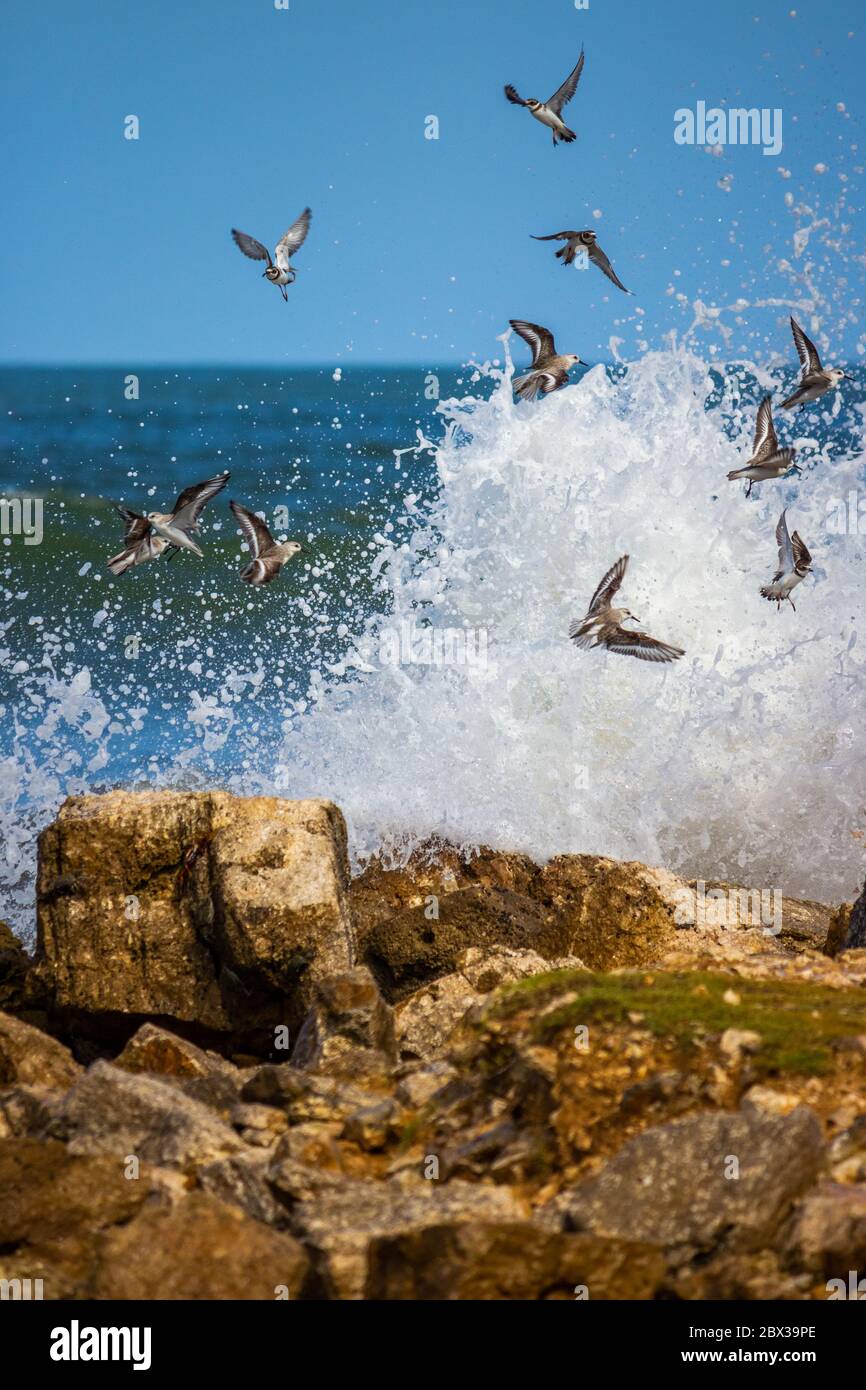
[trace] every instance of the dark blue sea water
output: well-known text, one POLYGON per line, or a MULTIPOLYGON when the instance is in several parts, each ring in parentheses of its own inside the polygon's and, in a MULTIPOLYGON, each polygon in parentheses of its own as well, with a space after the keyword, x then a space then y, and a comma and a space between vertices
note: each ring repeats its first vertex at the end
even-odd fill
POLYGON ((281 701, 306 697, 310 670, 338 659, 347 632, 360 625, 377 603, 369 566, 378 538, 407 523, 406 496, 422 511, 435 486, 430 450, 412 451, 419 434, 434 431, 435 393, 459 390, 459 374, 416 371, 294 371, 290 373, 228 369, 146 370, 139 374, 139 400, 125 400, 126 376, 117 369, 0 370, 5 445, 0 462, 0 493, 43 498, 44 538, 38 547, 7 537, 0 697, 4 738, 38 738, 45 681, 72 676, 83 662, 103 700, 117 690, 123 711, 108 709, 119 725, 110 742, 105 777, 126 782, 145 775, 152 758, 163 763, 181 753, 173 714, 195 694, 206 700, 233 663, 261 693, 257 702, 244 701, 224 763, 243 760, 243 719, 259 739, 264 725, 280 716, 272 696, 278 680, 281 701), (183 486, 230 469, 230 484, 204 513, 203 561, 191 555, 141 566, 116 581, 104 563, 121 546, 122 524, 112 505, 119 501, 140 512, 167 509, 183 486), (273 526, 288 514, 287 534, 303 543, 304 553, 270 587, 252 590, 237 579, 244 557, 228 498, 261 511, 273 526))

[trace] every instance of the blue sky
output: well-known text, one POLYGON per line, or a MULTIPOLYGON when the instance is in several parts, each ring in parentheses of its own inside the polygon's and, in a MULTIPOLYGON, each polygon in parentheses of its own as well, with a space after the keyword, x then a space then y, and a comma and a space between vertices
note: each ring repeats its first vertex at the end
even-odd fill
POLYGON ((561 349, 597 361, 619 337, 627 355, 689 325, 693 300, 729 306, 742 296, 749 310, 728 314, 731 351, 790 346, 779 331, 790 303, 808 282, 826 299, 820 315, 838 350, 854 357, 863 337, 862 100, 866 21, 854 0, 804 7, 764 0, 708 7, 663 0, 591 0, 585 11, 566 0, 294 0, 283 11, 270 0, 47 0, 19 2, 4 14, 6 71, 0 93, 6 143, 0 360, 8 362, 189 363, 448 363, 495 356, 509 317, 528 317, 554 328, 561 349), (785 146, 777 159, 754 147, 729 147, 718 156, 673 142, 674 111, 701 101, 782 109, 785 146), (288 307, 229 240, 233 224, 273 244, 306 203, 315 215, 288 307), (546 131, 501 94, 506 81, 526 95, 548 98, 573 65, 583 43, 587 52, 583 80, 566 114, 580 140, 554 150, 546 131), (530 234, 592 226, 634 299, 624 297, 595 270, 566 272, 530 234), (798 258, 791 247, 795 228, 822 222, 798 258), (140 140, 123 139, 124 117, 140 118, 140 140), (439 140, 425 140, 425 117, 439 119, 439 140))

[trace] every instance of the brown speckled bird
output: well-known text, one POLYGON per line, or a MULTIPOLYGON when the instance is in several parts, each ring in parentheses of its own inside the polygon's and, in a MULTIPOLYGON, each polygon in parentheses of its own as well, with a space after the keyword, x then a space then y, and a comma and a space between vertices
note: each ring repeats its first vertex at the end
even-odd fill
POLYGON ((576 365, 587 365, 575 354, 557 354, 553 336, 546 328, 524 321, 509 320, 510 325, 528 344, 532 351, 532 366, 530 371, 514 379, 513 388, 517 395, 524 399, 534 399, 539 393, 547 394, 567 384, 569 370, 576 365))

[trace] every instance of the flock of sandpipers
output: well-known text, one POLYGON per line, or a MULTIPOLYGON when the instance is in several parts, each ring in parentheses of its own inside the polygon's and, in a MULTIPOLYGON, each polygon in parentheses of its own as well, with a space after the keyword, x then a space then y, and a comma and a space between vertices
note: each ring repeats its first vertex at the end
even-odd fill
MULTIPOLYGON (((146 516, 118 506, 125 523, 124 548, 107 563, 115 576, 166 551, 170 559, 182 549, 203 554, 193 539, 205 503, 224 488, 230 475, 225 473, 183 490, 170 513, 150 512, 146 516)), ((625 628, 626 621, 640 622, 628 609, 612 606, 623 580, 630 556, 624 555, 613 564, 599 583, 585 615, 571 624, 568 635, 579 648, 596 647, 654 662, 670 662, 684 655, 684 649, 662 642, 638 628, 625 628)), ((557 353, 553 334, 545 327, 523 320, 510 320, 511 327, 531 347, 531 368, 513 381, 513 390, 522 399, 533 400, 567 385, 571 367, 584 364, 578 355, 557 353)), ((755 483, 782 478, 792 471, 800 472, 793 447, 779 447, 773 420, 771 399, 768 395, 759 404, 752 455, 745 465, 728 473, 728 480, 746 479, 746 497, 755 483)), ((275 541, 263 519, 234 500, 230 504, 252 556, 239 577, 257 586, 275 579, 283 564, 302 549, 296 541, 275 541)), ((273 256, 262 242, 234 228, 231 235, 245 257, 268 263, 263 274, 288 301, 287 288, 297 277, 290 260, 307 238, 312 213, 306 207, 277 244, 273 256)), ((791 602, 791 593, 811 569, 811 554, 796 530, 789 534, 785 509, 776 526, 779 565, 771 582, 760 589, 761 596, 777 603, 791 602)), ((782 409, 801 408, 839 386, 846 374, 839 368, 824 368, 814 345, 792 316, 791 327, 801 367, 799 387, 782 403, 782 409)), ((510 83, 503 88, 508 101, 525 109, 552 132, 553 145, 573 142, 577 136, 563 121, 561 112, 575 94, 584 66, 583 49, 576 65, 548 102, 522 98, 510 83)), ((566 230, 533 239, 566 243, 555 253, 565 267, 572 265, 579 254, 593 262, 617 288, 629 295, 591 229, 566 230)))

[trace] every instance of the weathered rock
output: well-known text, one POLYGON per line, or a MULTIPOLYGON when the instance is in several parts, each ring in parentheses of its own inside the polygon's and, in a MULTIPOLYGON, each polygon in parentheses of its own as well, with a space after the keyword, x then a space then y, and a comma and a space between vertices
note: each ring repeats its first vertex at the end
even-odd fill
POLYGON ((274 1106, 250 1103, 239 1103, 234 1106, 231 1112, 231 1121, 245 1143, 261 1148, 271 1148, 287 1127, 288 1121, 285 1113, 274 1106))
POLYGON ((264 1064, 243 1084, 242 1101, 275 1106, 284 1111, 291 1125, 313 1122, 344 1122, 347 1117, 372 1101, 368 1091, 336 1078, 302 1072, 287 1064, 264 1064))
POLYGON ((576 1298, 634 1300, 651 1298, 665 1279, 665 1262, 658 1250, 626 1241, 608 1241, 592 1236, 564 1234, 545 1230, 526 1221, 468 1222, 428 1226, 375 1239, 370 1246, 365 1296, 371 1299, 398 1300, 524 1300, 576 1298))
POLYGON ((849 1271, 866 1271, 866 1189, 846 1184, 824 1183, 808 1194, 796 1209, 786 1243, 787 1256, 798 1266, 813 1271, 825 1278, 847 1278, 849 1271))
POLYGON ((0 1090, 0 1139, 15 1137, 36 1137, 46 1133, 50 1120, 50 1112, 47 1101, 49 1094, 44 1088, 21 1085, 16 1085, 0 1090))
POLYGON ((314 1202, 324 1189, 339 1190, 345 1186, 347 1175, 342 1152, 336 1140, 341 1128, 339 1124, 319 1122, 306 1122, 293 1127, 279 1141, 268 1169, 268 1182, 272 1190, 289 1206, 302 1202, 314 1202))
POLYGON ((394 1097, 402 1104, 411 1109, 419 1109, 428 1103, 445 1085, 456 1077, 457 1071, 449 1062, 440 1059, 427 1063, 407 1063, 400 1069, 394 1097))
POLYGON ((843 948, 848 933, 853 906, 852 902, 842 902, 834 911, 830 919, 826 940, 823 950, 829 956, 836 956, 843 948))
POLYGON ((719 1254, 708 1261, 683 1267, 669 1276, 668 1287, 672 1296, 691 1302, 697 1300, 720 1301, 759 1301, 798 1300, 808 1298, 810 1276, 783 1269, 776 1251, 764 1250, 750 1253, 719 1254))
POLYGON ((301 1293, 310 1265, 302 1247, 287 1233, 275 1231, 249 1218, 244 1212, 205 1193, 193 1193, 176 1204, 151 1205, 141 1211, 128 1225, 107 1231, 101 1243, 93 1296, 98 1299, 143 1300, 272 1300, 276 1297, 296 1298, 301 1293))
POLYGON ((144 1023, 115 1058, 114 1065, 129 1072, 154 1074, 166 1077, 200 1078, 208 1076, 215 1070, 231 1072, 235 1070, 216 1053, 203 1050, 191 1042, 157 1025, 144 1023))
POLYGON ((150 1076, 127 1073, 104 1061, 96 1062, 52 1111, 51 1135, 67 1140, 71 1154, 112 1154, 119 1169, 130 1156, 143 1162, 191 1170, 242 1149, 241 1139, 205 1105, 181 1093, 174 1086, 150 1076))
POLYGON ((269 1163, 269 1155, 244 1153, 221 1159, 207 1165, 198 1172, 199 1186, 211 1195, 228 1204, 237 1207, 253 1220, 275 1226, 285 1226, 287 1219, 285 1207, 276 1199, 267 1179, 269 1163))
POLYGON ((41 1087, 50 1090, 65 1090, 75 1082, 82 1070, 68 1049, 52 1037, 8 1014, 0 1013, 0 1086, 16 1084, 41 1087))
POLYGON ((778 891, 749 888, 719 880, 702 880, 688 883, 694 895, 694 909, 685 915, 700 928, 721 927, 729 931, 755 930, 788 949, 796 951, 825 949, 834 912, 832 908, 811 900, 795 899, 778 891))
POLYGON ((525 856, 502 854, 483 848, 465 862, 452 850, 433 845, 418 851, 402 869, 387 869, 376 860, 350 885, 350 898, 358 921, 360 946, 390 999, 396 1002, 433 979, 456 972, 465 948, 502 946, 531 951, 548 961, 575 956, 594 969, 650 964, 677 944, 677 927, 682 924, 683 906, 695 897, 685 882, 665 870, 588 855, 560 856, 541 869, 525 856))
POLYGON ((346 894, 348 872, 344 821, 331 802, 236 797, 220 792, 113 793, 67 799, 54 823, 39 836, 37 970, 57 1009, 78 1019, 99 1015, 105 1026, 118 1015, 152 1015, 192 1022, 209 1029, 234 1032, 298 1025, 309 1002, 310 982, 352 965, 352 931, 346 894))
POLYGON ((145 1176, 138 1181, 125 1180, 120 1164, 112 1157, 72 1156, 59 1142, 15 1139, 0 1141, 0 1279, 43 1279, 45 1299, 89 1297, 101 1233, 111 1226, 130 1221, 147 1198, 151 1189, 145 1176))
POLYGON ((314 1070, 351 1077, 366 1069, 362 1051, 381 1054, 378 1061, 374 1061, 374 1070, 387 1071, 396 1061, 393 1013, 382 997, 373 975, 365 966, 318 980, 314 986, 312 1007, 300 1031, 292 1057, 292 1065, 303 1070, 314 1070))
POLYGON ((394 1100, 389 1098, 358 1110, 348 1117, 341 1132, 343 1138, 367 1152, 381 1151, 398 1138, 402 1127, 402 1112, 394 1100))
POLYGON ((22 944, 5 922, 0 922, 0 1009, 4 1010, 18 1007, 25 1001, 27 990, 27 980, 31 962, 22 944))
POLYGON ((574 957, 549 961, 532 951, 518 951, 507 947, 479 948, 473 946, 457 957, 457 972, 433 981, 401 1002, 395 1009, 396 1035, 401 1057, 405 1060, 430 1057, 441 1048, 471 1007, 481 1003, 487 994, 503 984, 560 968, 583 968, 580 960, 574 957))
POLYGON ((864 888, 851 909, 842 943, 842 949, 846 950, 866 947, 866 882, 864 888))
POLYGON ((523 1205, 505 1188, 486 1188, 458 1181, 443 1184, 417 1179, 403 1186, 397 1179, 384 1182, 358 1181, 319 1191, 314 1199, 297 1204, 292 1213, 293 1229, 306 1245, 332 1298, 362 1299, 369 1275, 370 1247, 376 1239, 452 1222, 522 1220, 527 1213, 523 1205))
POLYGON ((846 1128, 836 1135, 831 1144, 829 1153, 832 1176, 841 1182, 861 1182, 866 1180, 866 1115, 858 1114, 846 1128))
POLYGON ((739 1113, 703 1113, 646 1131, 625 1145, 596 1176, 574 1189, 569 1201, 569 1219, 574 1228, 614 1238, 633 1239, 669 1249, 680 1246, 708 1251, 723 1241, 728 1249, 755 1250, 772 1241, 795 1200, 815 1181, 825 1160, 825 1146, 818 1117, 804 1106, 781 1118, 746 1107, 739 1113))
POLYGON ((156 1075, 194 1099, 215 1108, 225 1115, 234 1110, 244 1079, 244 1074, 217 1053, 205 1050, 159 1026, 149 1023, 142 1025, 114 1060, 114 1066, 131 1073, 156 1075))

